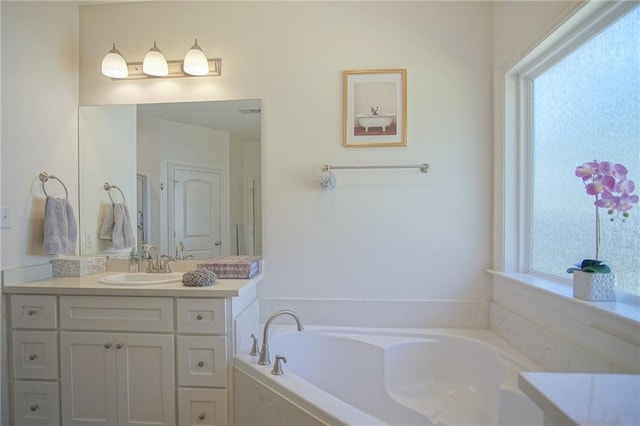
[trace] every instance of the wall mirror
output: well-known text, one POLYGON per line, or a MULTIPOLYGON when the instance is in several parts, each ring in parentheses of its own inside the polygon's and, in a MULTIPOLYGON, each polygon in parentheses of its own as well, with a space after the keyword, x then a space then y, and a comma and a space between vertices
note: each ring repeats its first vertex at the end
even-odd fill
MULTIPOLYGON (((261 100, 244 100, 127 105, 81 106, 79 110, 79 244, 81 255, 108 255, 112 257, 127 257, 132 247, 120 247, 119 236, 111 233, 105 222, 114 204, 124 204, 135 241, 134 246, 141 251, 143 244, 152 244, 159 248, 160 253, 181 258, 207 259, 223 255, 262 255, 261 204, 261 100)), ((116 217, 116 229, 123 217, 116 217)))

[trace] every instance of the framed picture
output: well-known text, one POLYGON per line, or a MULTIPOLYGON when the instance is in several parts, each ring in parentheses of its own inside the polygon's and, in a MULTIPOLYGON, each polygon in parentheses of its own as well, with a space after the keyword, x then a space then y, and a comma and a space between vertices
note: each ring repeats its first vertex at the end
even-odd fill
POLYGON ((384 69, 382 70, 362 70, 344 71, 343 78, 343 96, 344 132, 343 147, 383 147, 406 146, 406 69, 384 69))

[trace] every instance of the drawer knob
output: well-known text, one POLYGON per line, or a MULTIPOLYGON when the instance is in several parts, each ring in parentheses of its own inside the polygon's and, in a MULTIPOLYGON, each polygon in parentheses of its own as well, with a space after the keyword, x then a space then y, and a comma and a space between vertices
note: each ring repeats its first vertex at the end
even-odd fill
POLYGON ((30 410, 33 412, 37 411, 39 408, 40 407, 36 404, 35 404, 31 406, 30 405, 30 410))
POLYGON ((28 357, 28 359, 33 361, 34 360, 39 356, 36 354, 30 354, 28 357))
POLYGON ((109 343, 105 343, 104 346, 105 349, 110 349, 112 347, 112 343, 108 342, 109 343))
POLYGON ((124 345, 123 343, 117 343, 116 346, 117 349, 121 349, 124 345))
POLYGON ((204 361, 200 361, 197 363, 198 367, 202 368, 205 364, 205 362, 204 361))
POLYGON ((200 421, 201 420, 204 420, 206 418, 206 414, 205 413, 201 413, 199 416, 200 421))
POLYGON ((31 309, 27 311, 28 316, 33 316, 37 314, 37 311, 35 309, 31 309))
POLYGON ((197 320, 201 320, 204 319, 204 315, 201 313, 200 313, 196 316, 197 320))

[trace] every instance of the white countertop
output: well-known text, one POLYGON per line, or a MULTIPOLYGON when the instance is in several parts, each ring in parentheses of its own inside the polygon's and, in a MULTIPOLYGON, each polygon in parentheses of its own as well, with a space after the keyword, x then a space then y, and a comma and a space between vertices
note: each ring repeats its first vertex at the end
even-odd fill
POLYGON ((25 294, 53 294, 76 295, 147 296, 183 296, 206 297, 234 297, 239 296, 241 292, 254 286, 264 277, 262 273, 250 279, 219 279, 213 286, 203 287, 188 287, 183 285, 181 281, 164 284, 145 285, 141 286, 102 284, 97 281, 108 275, 122 273, 115 271, 105 273, 76 277, 57 277, 17 284, 3 285, 2 293, 25 294))
POLYGON ((531 372, 519 374, 519 387, 545 414, 545 424, 564 425, 622 425, 636 426, 640 425, 640 375, 634 374, 593 374, 571 373, 538 373, 531 372))

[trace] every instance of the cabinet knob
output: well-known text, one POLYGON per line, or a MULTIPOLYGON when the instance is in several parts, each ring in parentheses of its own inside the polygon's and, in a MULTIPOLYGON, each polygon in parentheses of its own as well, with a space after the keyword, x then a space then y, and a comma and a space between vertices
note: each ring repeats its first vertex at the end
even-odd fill
POLYGON ((28 357, 28 359, 33 361, 34 360, 39 356, 36 354, 30 354, 28 357))
POLYGON ((196 316, 197 320, 202 320, 204 317, 205 316, 201 313, 200 313, 196 316))
POLYGON ((202 413, 198 416, 200 420, 204 420, 206 418, 206 414, 204 413, 202 413))
POLYGON ((37 411, 39 408, 40 407, 36 404, 35 404, 31 406, 30 405, 30 410, 33 412, 37 411))
POLYGON ((33 316, 37 314, 37 311, 34 309, 32 309, 27 311, 28 316, 33 316))
POLYGON ((105 343, 104 346, 105 349, 110 349, 112 345, 112 343, 105 343))
POLYGON ((205 362, 204 361, 200 361, 197 363, 198 367, 202 368, 205 364, 205 362))
POLYGON ((117 349, 121 349, 124 345, 123 343, 117 343, 116 346, 117 349))

